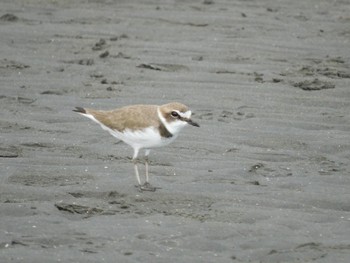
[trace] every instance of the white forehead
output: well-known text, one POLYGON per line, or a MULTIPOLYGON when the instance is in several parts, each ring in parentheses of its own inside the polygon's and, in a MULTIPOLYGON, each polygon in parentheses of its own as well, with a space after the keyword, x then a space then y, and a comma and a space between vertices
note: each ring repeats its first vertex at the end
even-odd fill
POLYGON ((189 110, 183 113, 183 112, 176 111, 181 117, 186 118, 190 118, 191 116, 191 111, 189 110))

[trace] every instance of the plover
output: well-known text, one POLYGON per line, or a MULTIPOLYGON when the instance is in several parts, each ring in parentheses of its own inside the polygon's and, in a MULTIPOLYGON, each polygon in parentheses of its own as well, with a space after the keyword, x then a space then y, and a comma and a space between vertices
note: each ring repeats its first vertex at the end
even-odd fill
POLYGON ((75 111, 99 124, 103 129, 107 131, 113 136, 131 146, 134 151, 132 159, 134 164, 134 168, 139 190, 142 191, 155 191, 156 187, 151 186, 149 182, 148 163, 148 156, 151 149, 168 145, 176 139, 182 129, 188 124, 198 127, 200 126, 191 120, 191 112, 187 106, 177 102, 173 102, 161 106, 153 105, 133 105, 107 111, 76 107, 75 111), (138 153, 141 149, 145 149, 145 166, 146 170, 145 181, 142 185, 139 174, 137 162, 138 153))

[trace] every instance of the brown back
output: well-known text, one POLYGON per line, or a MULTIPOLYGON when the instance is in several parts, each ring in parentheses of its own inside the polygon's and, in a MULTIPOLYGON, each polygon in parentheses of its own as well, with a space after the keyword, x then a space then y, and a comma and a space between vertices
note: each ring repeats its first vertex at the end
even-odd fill
POLYGON ((92 115, 100 122, 106 126, 110 128, 121 132, 127 129, 133 130, 142 129, 150 126, 157 127, 161 124, 157 112, 157 105, 134 105, 132 106, 127 106, 122 108, 109 111, 96 110, 92 109, 85 109, 87 113, 92 115))

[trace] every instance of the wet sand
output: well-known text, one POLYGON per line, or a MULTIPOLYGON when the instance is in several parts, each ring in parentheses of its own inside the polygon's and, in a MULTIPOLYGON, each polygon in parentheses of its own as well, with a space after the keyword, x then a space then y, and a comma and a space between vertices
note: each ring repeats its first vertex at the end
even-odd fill
POLYGON ((0 262, 313 262, 350 262, 350 64, 349 41, 350 4, 346 1, 224 1, 69 1, 5 0, 0 3, 0 70, 1 82, 0 105, 1 115, 0 172, 0 262), (202 128, 188 127, 171 146, 151 151, 151 183, 161 188, 154 192, 138 193, 131 161, 132 149, 116 140, 95 124, 71 111, 76 106, 110 109, 131 104, 161 104, 177 100, 190 106, 202 128))

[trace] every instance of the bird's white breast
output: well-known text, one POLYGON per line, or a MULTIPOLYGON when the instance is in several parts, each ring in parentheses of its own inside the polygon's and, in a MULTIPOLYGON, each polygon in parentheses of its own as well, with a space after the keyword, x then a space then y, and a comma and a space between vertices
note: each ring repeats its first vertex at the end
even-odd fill
POLYGON ((158 129, 154 127, 150 127, 140 130, 131 130, 127 129, 123 132, 122 133, 118 132, 116 133, 119 133, 117 138, 121 139, 128 144, 132 146, 135 146, 141 148, 151 148, 160 147, 168 144, 172 142, 176 137, 177 136, 173 136, 168 138, 161 137, 158 129))

